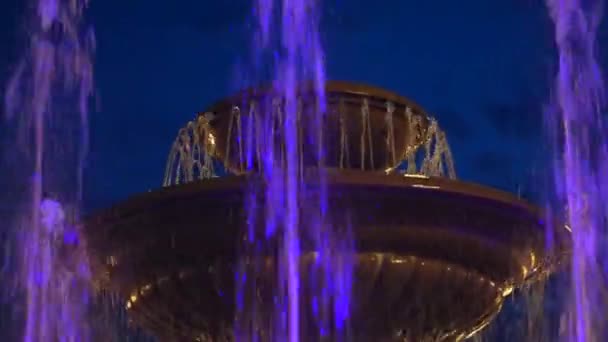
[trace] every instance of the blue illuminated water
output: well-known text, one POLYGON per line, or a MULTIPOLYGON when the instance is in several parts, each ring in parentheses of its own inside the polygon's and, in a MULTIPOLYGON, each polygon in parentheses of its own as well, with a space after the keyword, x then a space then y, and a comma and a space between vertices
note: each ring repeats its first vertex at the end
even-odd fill
POLYGON ((564 340, 580 342, 605 340, 608 336, 605 321, 607 302, 605 274, 606 270, 605 244, 607 235, 606 206, 608 199, 608 186, 606 179, 608 168, 608 147, 602 109, 605 109, 605 88, 600 67, 597 60, 597 31, 605 10, 603 0, 546 0, 555 26, 555 39, 559 54, 559 69, 555 86, 555 111, 549 112, 548 120, 559 132, 555 174, 557 192, 561 193, 572 233, 573 251, 571 270, 572 295, 570 309, 564 318, 566 335, 564 340))
POLYGON ((352 244, 348 233, 348 227, 333 227, 330 215, 327 190, 327 179, 324 169, 324 154, 322 128, 326 104, 324 58, 319 32, 319 13, 321 2, 300 0, 256 0, 254 10, 258 28, 253 48, 256 65, 272 66, 273 89, 270 96, 281 100, 278 111, 261 114, 261 129, 248 129, 246 158, 249 169, 253 168, 254 145, 258 146, 262 156, 258 168, 264 185, 251 187, 248 203, 248 231, 244 256, 252 266, 242 267, 237 276, 237 310, 236 339, 243 341, 311 341, 327 338, 338 341, 347 336, 352 268, 352 244), (263 255, 272 255, 277 277, 273 280, 273 312, 262 312, 263 308, 255 299, 262 284, 254 279, 264 267, 263 255), (301 111, 298 93, 303 83, 311 85, 312 111, 301 111), (312 162, 302 163, 303 149, 314 157, 312 162), (314 185, 307 183, 305 175, 309 171, 315 180, 314 185), (299 136, 301 127, 306 127, 307 136, 299 136), (263 222, 262 235, 257 222, 263 222))
POLYGON ((18 260, 18 275, 14 287, 16 293, 22 293, 25 298, 24 327, 16 326, 21 330, 18 334, 24 342, 56 342, 87 341, 90 337, 87 316, 89 297, 90 276, 85 248, 79 229, 74 223, 78 217, 82 188, 82 173, 88 138, 88 102, 93 90, 93 61, 94 40, 91 31, 82 29, 82 16, 88 1, 32 0, 32 11, 27 23, 28 42, 8 84, 5 96, 6 119, 15 140, 10 142, 11 169, 17 170, 15 184, 27 184, 24 194, 15 198, 15 208, 25 208, 17 212, 13 220, 14 259, 18 260))

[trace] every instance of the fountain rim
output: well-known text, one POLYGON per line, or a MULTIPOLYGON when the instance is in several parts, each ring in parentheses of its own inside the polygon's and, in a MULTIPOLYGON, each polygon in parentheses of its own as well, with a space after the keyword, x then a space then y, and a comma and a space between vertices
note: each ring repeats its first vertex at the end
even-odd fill
MULTIPOLYGON (((426 110, 420 105, 414 101, 395 92, 379 87, 370 85, 365 83, 340 80, 329 80, 325 82, 325 89, 326 93, 338 93, 369 98, 384 101, 391 102, 396 105, 404 106, 412 109, 413 113, 418 114, 426 118, 430 116, 426 110)), ((215 102, 206 110, 199 112, 198 116, 202 116, 206 113, 212 112, 213 113, 221 112, 221 108, 231 107, 245 99, 250 98, 259 98, 272 93, 275 86, 272 84, 266 84, 259 86, 250 86, 232 95, 215 102)), ((297 93, 301 93, 310 91, 315 88, 313 82, 304 82, 297 88, 297 93)))
MULTIPOLYGON (((377 187, 389 187, 393 189, 411 189, 416 188, 433 192, 462 195, 473 198, 489 200, 496 203, 523 210, 540 221, 544 221, 548 218, 545 210, 511 193, 476 183, 442 177, 434 177, 418 174, 398 174, 375 171, 365 171, 350 169, 340 169, 326 168, 326 183, 334 185, 351 185, 377 187)), ((83 223, 103 221, 106 216, 114 216, 115 211, 131 211, 145 205, 146 202, 157 200, 167 196, 174 197, 185 196, 207 191, 245 191, 251 182, 264 181, 258 173, 251 172, 243 175, 233 175, 201 180, 163 187, 132 195, 108 207, 96 210, 84 217, 83 223)), ((306 169, 304 178, 307 184, 314 184, 319 181, 318 170, 314 168, 306 169)), ((563 228, 567 233, 569 233, 569 229, 563 228)))
MULTIPOLYGON (((344 186, 373 187, 419 191, 448 195, 456 195, 495 203, 500 206, 508 207, 526 212, 533 219, 543 226, 551 226, 554 235, 555 245, 547 264, 536 272, 531 272, 523 282, 532 281, 543 274, 552 273, 563 265, 568 263, 572 247, 569 227, 560 219, 548 216, 546 211, 508 192, 475 183, 441 177, 433 177, 417 174, 389 174, 385 172, 337 169, 325 169, 326 175, 325 181, 332 186, 344 186), (548 225, 547 220, 553 221, 548 225)), ((263 182, 262 177, 255 172, 242 175, 233 175, 196 181, 164 187, 133 195, 104 209, 100 209, 84 217, 81 223, 86 236, 89 232, 88 225, 97 226, 111 223, 126 213, 132 213, 147 207, 150 202, 171 200, 177 200, 184 197, 196 196, 202 192, 213 193, 230 191, 233 195, 242 196, 253 182, 263 182)), ((313 185, 319 182, 318 169, 312 168, 306 170, 304 180, 308 185, 313 185)))
MULTIPOLYGON (((552 254, 555 258, 552 264, 557 267, 571 254, 571 231, 567 223, 560 219, 548 215, 546 210, 508 192, 476 183, 442 177, 434 177, 418 174, 398 174, 385 172, 327 168, 321 171, 316 168, 310 168, 305 171, 303 179, 307 185, 315 185, 320 181, 319 172, 326 172, 325 182, 333 186, 360 186, 433 192, 448 195, 457 195, 475 199, 489 201, 499 205, 524 211, 538 221, 540 225, 552 225, 556 241, 560 243, 552 254), (548 219, 552 223, 545 223, 548 219)), ((97 210, 83 217, 80 224, 84 226, 84 232, 88 231, 87 225, 99 225, 108 220, 112 221, 122 213, 140 210, 150 202, 192 196, 205 192, 213 193, 230 191, 234 194, 241 194, 247 191, 248 187, 254 182, 263 183, 263 178, 257 173, 251 172, 241 175, 233 175, 201 180, 163 187, 135 194, 108 207, 97 210)))

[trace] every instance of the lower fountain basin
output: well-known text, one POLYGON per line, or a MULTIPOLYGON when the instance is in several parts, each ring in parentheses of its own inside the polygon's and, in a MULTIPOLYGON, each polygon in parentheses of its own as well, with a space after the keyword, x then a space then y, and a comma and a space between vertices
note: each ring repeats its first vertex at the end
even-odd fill
MULTIPOLYGON (((513 290, 550 272, 564 257, 569 249, 569 233, 561 226, 544 224, 544 217, 535 208, 508 194, 481 186, 440 178, 392 175, 370 172, 341 170, 328 172, 328 194, 333 225, 350 225, 354 241, 352 302, 348 328, 352 341, 426 340, 460 340, 486 325, 499 311, 505 297, 513 290), (546 247, 547 235, 554 242, 550 249, 546 247)), ((159 190, 140 195, 90 218, 84 226, 97 284, 102 288, 119 293, 124 299, 132 321, 166 340, 230 341, 236 314, 235 274, 238 266, 264 265, 257 270, 259 289, 254 297, 260 318, 272 311, 277 258, 269 254, 243 259, 238 247, 244 237, 245 218, 244 201, 247 187, 256 183, 255 177, 240 176, 214 179, 159 190)), ((316 331, 314 315, 304 304, 301 313, 303 339, 307 341, 326 340, 306 333, 316 331)), ((307 268, 317 255, 311 245, 303 239, 301 263, 302 284, 309 283, 307 268)), ((263 340, 272 340, 269 327, 262 325, 255 327, 263 340)), ((312 294, 310 289, 303 285, 300 302, 308 303, 312 294)), ((305 182, 314 188, 317 176, 305 175, 305 182)))

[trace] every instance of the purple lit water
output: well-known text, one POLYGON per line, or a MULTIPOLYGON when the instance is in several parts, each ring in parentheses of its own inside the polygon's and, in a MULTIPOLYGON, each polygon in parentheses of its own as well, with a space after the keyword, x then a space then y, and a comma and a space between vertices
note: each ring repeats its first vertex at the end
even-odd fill
POLYGON ((86 319, 89 302, 89 269, 84 245, 76 225, 82 190, 82 171, 87 148, 88 115, 87 109, 93 89, 93 70, 92 59, 94 44, 92 32, 83 29, 82 16, 87 4, 86 0, 32 0, 30 17, 27 23, 28 40, 23 53, 8 84, 5 96, 6 119, 15 140, 10 143, 10 168, 17 170, 16 184, 27 184, 23 197, 16 197, 14 206, 24 208, 16 213, 14 232, 19 265, 15 292, 25 292, 25 321, 21 335, 24 342, 65 342, 90 340, 89 327, 86 319))
POLYGON ((238 276, 236 339, 243 341, 312 341, 324 338, 339 340, 347 334, 346 323, 348 319, 352 268, 351 255, 352 248, 348 234, 338 234, 349 227, 332 227, 328 209, 326 176, 323 167, 323 147, 322 126, 325 109, 325 85, 324 57, 319 35, 319 1, 293 0, 257 0, 254 5, 258 28, 253 58, 261 65, 272 65, 273 97, 281 100, 280 114, 266 113, 262 115, 261 130, 253 129, 250 120, 247 138, 246 164, 251 168, 254 153, 252 140, 260 146, 262 161, 259 166, 265 187, 252 186, 248 206, 247 254, 256 266, 247 270, 241 269, 238 276), (274 308, 271 313, 265 312, 255 302, 261 286, 254 278, 264 267, 261 256, 270 252, 276 255, 277 276, 273 288, 274 308), (312 84, 312 97, 316 107, 311 111, 299 112, 298 90, 303 83, 312 84), (302 160, 302 146, 314 156, 316 166, 306 171, 302 160), (308 172, 314 173, 315 185, 305 184, 303 175, 308 172), (264 218, 264 234, 255 234, 260 215, 264 218), (299 127, 310 127, 308 136, 298 138, 299 127), (302 260, 312 255, 312 261, 309 265, 302 260), (308 322, 309 312, 315 317, 313 322, 308 322), (311 245, 303 246, 304 241, 311 245))
POLYGON ((605 247, 607 228, 606 220, 608 193, 606 178, 608 167, 608 147, 606 139, 606 128, 603 117, 605 89, 601 71, 597 59, 597 31, 605 8, 602 0, 546 0, 555 26, 555 38, 559 53, 559 71, 556 81, 556 109, 548 119, 562 130, 556 172, 556 186, 567 206, 567 214, 573 237, 572 276, 572 307, 567 318, 567 340, 579 342, 588 341, 601 341, 607 339, 606 313, 607 301, 605 276, 605 247))

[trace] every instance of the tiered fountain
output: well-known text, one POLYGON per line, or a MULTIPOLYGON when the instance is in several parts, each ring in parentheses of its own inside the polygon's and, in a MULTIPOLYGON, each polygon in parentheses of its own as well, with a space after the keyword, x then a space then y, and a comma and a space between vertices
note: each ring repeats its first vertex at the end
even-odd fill
MULTIPOLYGON (((569 232, 560 225, 546 224, 538 209, 508 193, 457 180, 445 134, 426 112, 408 99, 382 89, 341 82, 329 82, 326 86, 327 108, 321 130, 325 152, 325 171, 332 224, 350 228, 353 243, 351 301, 347 318, 347 341, 456 341, 469 337, 487 325, 500 310, 505 299, 514 290, 538 280, 554 270, 568 250, 569 232), (546 249, 547 235, 556 243, 546 249)), ((247 315, 257 315, 250 327, 262 341, 267 340, 275 304, 277 266, 281 261, 272 242, 256 253, 243 253, 240 247, 247 234, 245 205, 247 189, 266 186, 259 174, 264 156, 253 137, 264 120, 283 121, 283 99, 270 88, 249 90, 213 106, 181 130, 170 152, 163 188, 142 194, 90 218, 85 229, 97 287, 120 294, 133 322, 167 341, 233 341, 234 324, 247 315), (245 267, 244 275, 256 278, 255 287, 245 299, 256 312, 239 312, 235 275, 238 267, 245 267), (253 162, 247 163, 246 151, 252 151, 253 162)), ((307 146, 314 127, 300 119, 317 106, 314 93, 305 85, 298 90, 298 139, 301 180, 314 190, 319 168, 307 146)), ((307 271, 319 254, 308 240, 302 238, 300 255, 301 303, 309 303, 316 294, 307 271)), ((319 331, 312 305, 301 305, 299 318, 301 340, 337 340, 330 334, 323 338, 306 332, 319 331)), ((254 234, 264 236, 264 211, 257 216, 254 234)), ((286 151, 279 146, 276 158, 284 158, 286 151)), ((307 217, 300 217, 302 230, 307 228, 307 217)))

